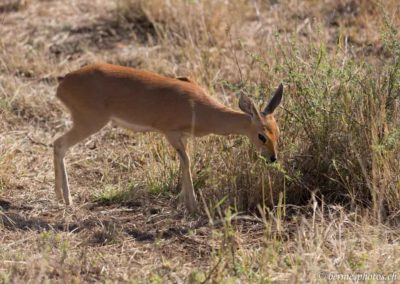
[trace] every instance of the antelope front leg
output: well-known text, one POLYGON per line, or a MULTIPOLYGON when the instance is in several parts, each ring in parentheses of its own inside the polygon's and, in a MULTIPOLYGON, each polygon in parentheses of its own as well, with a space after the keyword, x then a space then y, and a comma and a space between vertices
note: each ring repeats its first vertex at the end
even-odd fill
POLYGON ((176 134, 174 135, 168 135, 167 138, 171 144, 176 150, 179 156, 180 160, 180 166, 182 177, 181 175, 182 185, 182 193, 184 202, 187 209, 192 213, 197 212, 197 204, 193 184, 191 172, 190 167, 191 168, 189 155, 187 153, 187 142, 186 138, 181 135, 176 134))
POLYGON ((177 183, 176 185, 175 192, 178 193, 181 191, 182 187, 182 178, 183 174, 182 165, 180 161, 179 165, 178 174, 179 172, 178 177, 177 183))
POLYGON ((191 172, 190 167, 190 159, 186 152, 182 151, 178 151, 179 156, 182 167, 182 193, 180 194, 183 194, 184 202, 188 210, 193 213, 197 210, 197 204, 194 190, 191 172))

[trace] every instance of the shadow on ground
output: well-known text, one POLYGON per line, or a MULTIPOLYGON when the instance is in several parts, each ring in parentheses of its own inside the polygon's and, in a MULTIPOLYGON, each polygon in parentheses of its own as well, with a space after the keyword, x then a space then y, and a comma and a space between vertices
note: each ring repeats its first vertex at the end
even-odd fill
POLYGON ((169 210, 165 208, 142 206, 143 202, 135 201, 121 202, 121 204, 109 203, 91 203, 84 206, 69 213, 65 214, 64 209, 61 207, 57 210, 52 209, 44 213, 35 213, 33 207, 16 205, 9 201, 0 199, 0 223, 8 230, 36 231, 38 232, 47 231, 79 233, 86 230, 93 231, 93 243, 100 243, 108 241, 105 237, 118 231, 118 234, 125 233, 135 240, 142 242, 153 242, 160 239, 169 239, 188 235, 195 230, 208 229, 209 222, 206 218, 202 217, 193 220, 187 225, 183 224, 182 215, 178 212, 169 210), (62 219, 61 215, 70 215, 62 219))
POLYGON ((155 40, 156 36, 156 31, 154 26, 149 19, 143 17, 140 17, 129 20, 111 19, 98 19, 96 22, 85 25, 81 25, 76 27, 65 27, 58 33, 66 33, 66 36, 62 39, 54 43, 50 47, 50 53, 57 58, 64 57, 70 60, 80 56, 86 49, 99 50, 105 50, 112 49, 118 46, 122 46, 136 43, 140 45, 144 45, 148 44, 150 39, 155 40))

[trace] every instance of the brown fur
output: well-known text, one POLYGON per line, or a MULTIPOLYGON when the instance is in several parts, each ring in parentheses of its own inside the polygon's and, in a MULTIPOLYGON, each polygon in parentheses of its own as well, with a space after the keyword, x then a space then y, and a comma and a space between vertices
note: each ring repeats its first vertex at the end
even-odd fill
POLYGON ((180 158, 183 178, 183 194, 185 202, 189 210, 194 211, 196 204, 190 169, 190 161, 186 151, 187 137, 192 136, 201 136, 213 133, 222 135, 233 134, 240 134, 248 136, 261 150, 263 154, 276 156, 277 126, 271 112, 267 114, 259 113, 250 99, 242 96, 241 103, 244 107, 244 112, 236 111, 225 106, 209 95, 201 88, 186 77, 170 78, 146 71, 138 70, 131 68, 106 64, 96 64, 87 66, 66 75, 57 89, 57 96, 70 111, 73 122, 73 128, 55 141, 54 157, 56 180, 56 194, 59 199, 63 199, 67 204, 71 203, 67 176, 64 165, 63 158, 68 148, 96 132, 111 120, 123 126, 136 131, 155 131, 163 133, 171 144, 177 151, 180 158), (267 139, 267 143, 261 143, 258 136, 261 132, 267 139))

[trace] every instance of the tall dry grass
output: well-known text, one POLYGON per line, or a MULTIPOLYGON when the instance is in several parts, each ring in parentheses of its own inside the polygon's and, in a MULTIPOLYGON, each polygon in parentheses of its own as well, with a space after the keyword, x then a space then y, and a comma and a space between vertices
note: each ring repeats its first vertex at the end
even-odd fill
POLYGON ((394 0, 378 2, 350 0, 301 1, 297 0, 267 1, 120 0, 113 2, 83 2, 32 1, 22 10, 6 16, 0 41, 0 195, 12 201, 10 206, 0 200, 1 216, 0 282, 92 281, 218 283, 231 281, 261 283, 280 281, 293 282, 328 282, 329 273, 396 273, 400 264, 399 232, 400 74, 399 4, 394 0), (246 138, 211 136, 190 141, 195 187, 210 225, 196 227, 196 221, 176 210, 178 163, 174 150, 157 134, 138 135, 109 126, 69 152, 67 162, 73 196, 78 208, 71 212, 52 207, 53 193, 52 140, 70 126, 68 115, 54 97, 57 76, 97 60, 150 70, 171 76, 188 76, 224 103, 236 108, 239 92, 245 92, 262 107, 273 90, 282 81, 285 86, 284 102, 277 115, 281 131, 279 164, 266 164, 246 138), (183 235, 167 238, 179 225, 187 229, 183 235), (132 210, 124 215, 125 206, 132 210))
POLYGON ((267 4, 256 1, 121 1, 119 8, 120 21, 147 21, 155 31, 154 43, 167 51, 172 58, 174 74, 188 74, 210 89, 212 94, 234 106, 237 102, 237 93, 243 91, 251 95, 260 104, 264 103, 275 84, 283 80, 286 87, 285 99, 279 122, 283 128, 281 146, 282 158, 279 166, 268 166, 256 159, 245 139, 229 141, 225 138, 214 138, 194 143, 197 151, 195 161, 197 185, 204 183, 203 195, 211 187, 219 188, 218 192, 210 193, 218 200, 227 195, 231 204, 236 204, 240 210, 255 206, 264 200, 275 205, 279 198, 279 191, 284 194, 287 203, 305 203, 314 192, 324 202, 344 204, 354 209, 359 206, 370 208, 378 220, 393 217, 399 209, 399 146, 397 137, 399 132, 399 38, 397 32, 398 22, 391 13, 399 7, 392 1, 379 3, 351 1, 323 1, 316 3, 309 1, 285 1, 279 5, 267 4), (245 21, 250 22, 249 27, 242 27, 245 21), (258 12, 265 8, 263 18, 258 12), (281 7, 296 7, 284 11, 281 7))

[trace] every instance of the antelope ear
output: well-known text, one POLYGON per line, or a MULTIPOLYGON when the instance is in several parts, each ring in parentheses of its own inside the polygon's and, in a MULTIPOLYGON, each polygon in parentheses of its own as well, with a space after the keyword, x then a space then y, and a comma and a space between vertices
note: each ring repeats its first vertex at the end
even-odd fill
POLYGON ((271 99, 268 104, 265 108, 262 113, 264 116, 270 114, 272 114, 279 105, 281 102, 283 94, 283 84, 281 83, 276 90, 274 95, 271 99))
POLYGON ((259 116, 259 113, 253 102, 249 97, 242 93, 239 100, 239 108, 244 112, 249 115, 253 117, 259 116))

